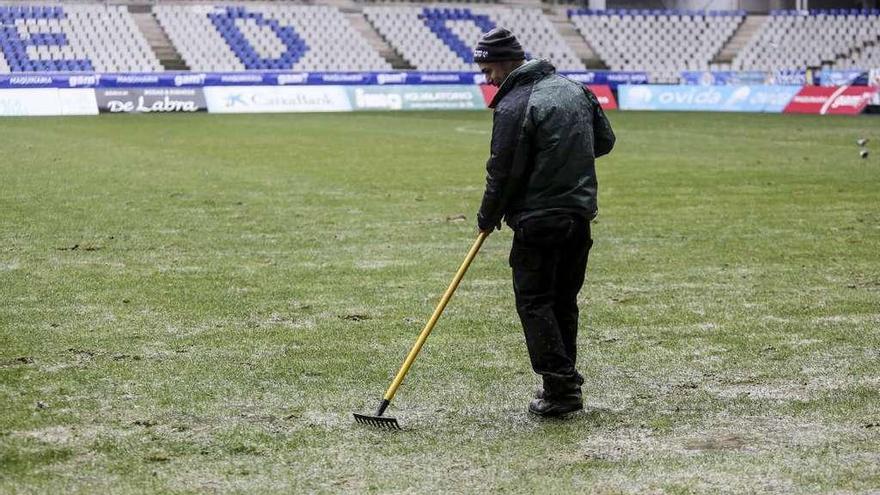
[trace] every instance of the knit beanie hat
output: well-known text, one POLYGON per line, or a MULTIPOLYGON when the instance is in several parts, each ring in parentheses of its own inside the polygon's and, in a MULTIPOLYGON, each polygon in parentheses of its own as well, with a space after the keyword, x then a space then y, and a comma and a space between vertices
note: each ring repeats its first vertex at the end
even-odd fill
POLYGON ((475 63, 485 63, 525 59, 525 54, 520 44, 514 35, 507 29, 496 27, 481 36, 474 51, 473 56, 475 63))

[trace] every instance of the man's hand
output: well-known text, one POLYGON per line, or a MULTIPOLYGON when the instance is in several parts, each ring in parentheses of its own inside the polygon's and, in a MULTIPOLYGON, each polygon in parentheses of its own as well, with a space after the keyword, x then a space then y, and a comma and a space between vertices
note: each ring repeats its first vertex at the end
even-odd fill
POLYGON ((501 230, 501 224, 500 220, 493 224, 482 216, 481 212, 477 212, 477 230, 481 232, 486 232, 487 235, 492 233, 493 230, 501 230))

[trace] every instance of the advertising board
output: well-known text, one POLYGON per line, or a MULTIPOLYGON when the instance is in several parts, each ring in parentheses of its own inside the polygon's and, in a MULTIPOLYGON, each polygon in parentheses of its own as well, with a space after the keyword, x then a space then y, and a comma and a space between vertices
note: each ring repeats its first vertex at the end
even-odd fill
POLYGON ((694 85, 766 85, 771 78, 770 73, 759 71, 685 71, 680 74, 681 84, 694 85))
POLYGON ((352 111, 352 106, 345 88, 340 86, 218 86, 204 88, 204 96, 210 113, 241 113, 330 112, 352 111))
POLYGON ((103 113, 154 113, 177 112, 194 112, 208 110, 202 88, 102 88, 95 90, 99 111, 103 113))
POLYGON ((47 116, 70 115, 94 115, 98 113, 93 89, 85 89, 31 88, 33 89, 0 89, 0 116, 47 116))
POLYGON ((834 70, 826 69, 821 71, 819 78, 822 86, 867 85, 868 72, 860 69, 834 70))
POLYGON ((69 89, 57 89, 58 98, 60 110, 60 115, 98 115, 98 109, 94 90, 89 88, 71 88, 69 89))
MULTIPOLYGON (((880 69, 873 69, 869 71, 868 82, 869 86, 880 88, 880 69)), ((874 94, 871 105, 880 105, 880 91, 874 94)))
POLYGON ((354 110, 481 110, 486 108, 480 91, 476 86, 468 85, 425 85, 423 86, 357 86, 348 88, 351 101, 351 105, 354 110))
MULTIPOLYGON (((603 110, 613 110, 618 108, 618 104, 611 89, 608 85, 586 85, 596 96, 603 110)), ((490 85, 481 85, 480 89, 483 95, 485 101, 485 105, 489 105, 496 94, 497 94, 498 88, 490 85)))
POLYGON ((785 113, 855 115, 862 113, 875 96, 880 88, 867 86, 845 86, 837 87, 805 86, 795 95, 784 110, 785 113))
POLYGON ((619 107, 624 110, 706 111, 739 112, 759 112, 780 113, 796 93, 800 90, 801 86, 700 86, 678 85, 623 85, 618 88, 619 107))
POLYGON ((618 104, 610 87, 606 85, 590 85, 589 88, 597 98, 603 110, 614 110, 618 109, 618 104))
MULTIPOLYGON (((485 78, 481 73, 467 72, 431 72, 409 71, 365 72, 314 72, 292 71, 263 71, 255 70, 236 72, 191 72, 177 71, 142 73, 53 72, 0 74, 0 88, 37 88, 46 87, 69 88, 81 87, 104 88, 129 88, 235 86, 287 86, 291 85, 310 86, 327 85, 334 86, 347 85, 445 85, 449 84, 472 85, 485 84, 485 78)), ((583 84, 607 85, 614 88, 619 84, 648 84, 647 72, 629 71, 580 71, 560 73, 583 84)))
POLYGON ((5 89, 0 92, 0 115, 7 116, 39 116, 60 115, 60 107, 57 93, 57 89, 50 88, 44 89, 5 89))

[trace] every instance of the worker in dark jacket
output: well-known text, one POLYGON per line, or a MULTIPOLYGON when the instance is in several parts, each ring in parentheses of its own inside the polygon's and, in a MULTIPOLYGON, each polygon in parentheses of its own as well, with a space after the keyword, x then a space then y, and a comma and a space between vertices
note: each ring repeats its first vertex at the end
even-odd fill
POLYGON ((610 153, 616 138, 595 96, 581 84, 558 75, 551 63, 541 60, 525 61, 524 52, 515 37, 505 29, 495 28, 482 36, 474 52, 474 58, 489 83, 500 88, 489 107, 494 109, 491 154, 487 164, 486 187, 477 219, 480 231, 488 233, 500 227, 502 219, 515 231, 509 261, 512 268, 515 298, 533 369, 543 378, 543 385, 529 405, 529 411, 540 416, 556 416, 582 409, 581 387, 583 379, 576 369, 576 341, 578 326, 577 295, 583 285, 589 250, 592 245, 590 222, 597 214, 595 158, 610 153))

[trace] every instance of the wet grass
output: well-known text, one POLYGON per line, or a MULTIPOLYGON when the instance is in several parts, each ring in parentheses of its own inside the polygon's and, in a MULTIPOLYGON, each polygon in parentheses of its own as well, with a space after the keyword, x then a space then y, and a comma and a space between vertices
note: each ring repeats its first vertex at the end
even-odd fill
POLYGON ((351 412, 372 410, 473 239, 474 213, 481 195, 490 115, 481 113, 218 116, 199 115, 0 120, 0 351, 0 493, 302 493, 306 492, 779 493, 869 492, 880 485, 880 331, 880 161, 858 159, 857 137, 880 141, 876 119, 653 113, 612 113, 620 143, 613 156, 600 160, 600 210, 583 302, 580 367, 586 378, 587 411, 562 422, 529 418, 524 408, 535 384, 513 307, 507 262, 508 230, 491 236, 389 410, 406 427, 402 432, 375 431, 352 423, 351 412))

